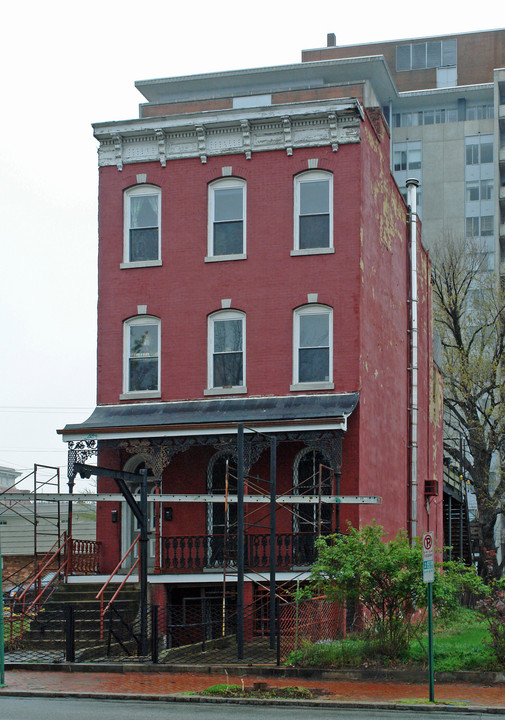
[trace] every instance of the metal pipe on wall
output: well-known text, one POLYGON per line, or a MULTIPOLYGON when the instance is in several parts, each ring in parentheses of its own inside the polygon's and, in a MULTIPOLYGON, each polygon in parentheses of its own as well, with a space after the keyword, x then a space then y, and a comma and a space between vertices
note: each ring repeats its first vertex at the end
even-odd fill
POLYGON ((418 288, 417 255, 417 189, 419 185, 419 180, 410 177, 407 181, 407 202, 410 208, 410 251, 411 273, 410 322, 411 348, 410 366, 411 380, 410 415, 410 439, 411 451, 410 476, 411 498, 411 511, 410 526, 412 539, 417 537, 418 514, 417 505, 418 483, 418 343, 418 288))

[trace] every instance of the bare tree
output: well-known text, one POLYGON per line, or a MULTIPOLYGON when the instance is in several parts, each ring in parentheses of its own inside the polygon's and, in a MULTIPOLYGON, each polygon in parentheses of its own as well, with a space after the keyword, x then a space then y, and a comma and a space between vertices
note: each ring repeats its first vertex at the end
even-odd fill
MULTIPOLYGON (((488 551, 495 549, 494 531, 497 515, 504 509, 505 489, 505 453, 504 442, 505 420, 505 397, 502 385, 505 359, 505 294, 495 274, 484 269, 487 258, 478 248, 467 241, 446 238, 433 254, 433 290, 435 323, 441 338, 443 358, 445 425, 456 435, 462 433, 468 450, 462 459, 466 474, 471 479, 477 500, 479 520, 483 548, 488 551)), ((459 448, 446 440, 445 451, 459 462, 459 448)))

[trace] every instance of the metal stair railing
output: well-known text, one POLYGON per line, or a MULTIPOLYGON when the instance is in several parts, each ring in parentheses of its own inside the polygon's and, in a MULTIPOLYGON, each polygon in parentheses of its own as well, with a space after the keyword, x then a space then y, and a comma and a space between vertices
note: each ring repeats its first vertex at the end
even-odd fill
POLYGON ((16 625, 16 640, 21 639, 25 630, 25 624, 27 620, 31 621, 40 611, 58 585, 61 576, 64 571, 66 577, 68 573, 68 565, 70 561, 70 556, 68 549, 70 538, 67 537, 67 533, 63 532, 44 556, 40 568, 26 586, 21 594, 13 599, 10 604, 10 614, 7 620, 10 625, 9 640, 14 640, 14 629, 16 625), (54 571, 53 577, 42 587, 41 580, 44 573, 53 563, 58 557, 58 564, 54 571), (34 588, 35 597, 27 607, 27 594, 34 588), (21 606, 21 617, 17 617, 15 612, 16 604, 21 606), (46 595, 44 602, 41 602, 43 595, 46 595), (63 553, 63 563, 61 559, 63 553))
MULTIPOLYGON (((105 591, 115 575, 132 551, 138 544, 140 539, 140 535, 138 535, 112 572, 110 576, 104 584, 96 596, 96 600, 100 599, 100 640, 103 641, 104 627, 104 619, 105 615, 133 572, 140 562, 140 554, 132 565, 129 571, 104 609, 104 595, 105 591)), ((139 569, 139 576, 140 574, 140 567, 139 569)))

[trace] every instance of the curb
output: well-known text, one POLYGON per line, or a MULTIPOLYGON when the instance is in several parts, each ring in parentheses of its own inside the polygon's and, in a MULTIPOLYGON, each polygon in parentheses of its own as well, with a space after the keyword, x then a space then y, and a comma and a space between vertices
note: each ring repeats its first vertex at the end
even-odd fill
MULTIPOLYGON (((119 663, 90 664, 82 663, 13 663, 5 663, 6 670, 14 670, 53 672, 116 673, 188 673, 214 675, 226 672, 233 675, 255 675, 263 677, 296 678, 317 680, 372 681, 394 681, 419 684, 427 682, 428 670, 418 666, 407 670, 401 670, 378 668, 363 668, 337 669, 281 667, 258 665, 171 665, 167 664, 119 663)), ((478 685, 494 685, 505 684, 505 672, 457 671, 449 672, 435 672, 435 680, 439 683, 468 683, 478 685)))
POLYGON ((150 695, 134 693, 95 693, 71 691, 53 691, 9 690, 5 688, 0 690, 0 695, 14 697, 71 698, 80 699, 145 701, 156 702, 212 704, 227 704, 281 707, 296 707, 341 709, 396 710, 404 711, 414 709, 426 712, 452 712, 456 710, 462 714, 471 715, 484 713, 494 715, 505 713, 505 705, 492 707, 482 706, 469 706, 433 704, 425 704, 391 703, 375 701, 344 701, 322 700, 276 699, 248 698, 229 698, 184 694, 162 695, 156 694, 150 695))

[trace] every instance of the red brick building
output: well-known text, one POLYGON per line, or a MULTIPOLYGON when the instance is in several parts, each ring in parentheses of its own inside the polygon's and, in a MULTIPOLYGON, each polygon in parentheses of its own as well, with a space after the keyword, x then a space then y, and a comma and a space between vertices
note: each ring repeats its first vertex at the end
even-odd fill
MULTIPOLYGON (((341 83, 329 81, 323 96, 311 90, 314 78, 334 73, 332 61, 138 83, 147 100, 136 120, 95 124, 94 133, 100 144, 98 350, 97 408, 86 422, 63 429, 72 459, 84 460, 97 451, 99 466, 134 471, 147 466, 151 476, 150 491, 162 493, 163 502, 151 502, 150 583, 157 586, 158 597, 175 603, 194 596, 218 597, 227 565, 227 582, 233 586, 233 549, 236 543, 237 424, 245 424, 245 528, 246 602, 263 588, 270 555, 268 501, 253 501, 253 496, 269 492, 269 436, 277 438, 277 582, 290 583, 307 576, 317 535, 376 520, 392 536, 401 528, 418 537, 429 528, 442 537, 441 507, 436 495, 442 476, 441 384, 432 354, 430 263, 417 232, 415 277, 412 281, 410 214, 390 171, 390 136, 369 81, 355 82, 346 97, 341 83), (327 502, 334 496, 380 496, 381 504, 327 502), (412 337, 417 337, 417 400, 412 401, 412 337), (412 332, 412 306, 417 308, 418 329, 412 332), (292 496, 314 498, 298 504, 292 496), (418 429, 413 451, 412 423, 418 429)), ((102 542, 101 572, 111 573, 137 532, 126 503, 101 502, 97 512, 97 539, 102 542)), ((99 478, 98 492, 115 492, 114 480, 99 478)))

